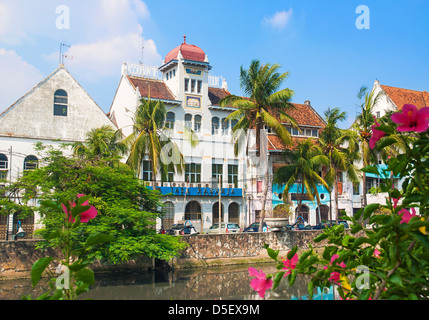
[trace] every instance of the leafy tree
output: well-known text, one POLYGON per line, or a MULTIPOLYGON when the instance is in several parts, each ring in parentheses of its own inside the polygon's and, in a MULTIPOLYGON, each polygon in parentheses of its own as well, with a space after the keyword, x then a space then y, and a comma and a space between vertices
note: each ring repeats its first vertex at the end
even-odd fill
MULTIPOLYGON (((153 100, 149 97, 148 99, 143 98, 134 115, 133 122, 133 133, 123 141, 129 146, 129 155, 127 163, 136 173, 140 173, 143 160, 147 156, 151 162, 152 176, 154 182, 159 171, 161 168, 164 172, 168 172, 168 166, 172 164, 174 169, 181 174, 184 167, 184 158, 177 145, 171 139, 172 129, 165 127, 165 119, 167 110, 163 102, 159 100, 157 101, 153 100)), ((185 130, 185 135, 194 147, 199 142, 192 130, 185 130)))
MULTIPOLYGON (((126 167, 112 167, 107 165, 107 160, 100 160, 71 157, 67 157, 61 152, 51 149, 44 149, 45 155, 43 160, 44 166, 28 173, 10 186, 10 190, 20 190, 22 207, 26 210, 39 210, 44 228, 37 231, 38 235, 47 240, 41 246, 56 246, 55 234, 64 218, 64 212, 58 204, 62 199, 72 199, 79 194, 88 195, 90 204, 96 207, 99 213, 96 219, 74 230, 72 236, 77 239, 85 238, 96 233, 108 235, 115 240, 82 252, 90 260, 98 259, 116 263, 143 256, 166 260, 176 255, 184 246, 178 239, 165 235, 157 234, 154 226, 157 218, 162 215, 162 206, 158 192, 147 189, 140 180, 136 178, 132 170, 126 167), (30 199, 37 195, 40 205, 36 208, 26 205, 30 199)), ((78 240, 74 242, 84 246, 78 240)))
MULTIPOLYGON (((372 126, 375 124, 374 115, 374 107, 378 102, 382 95, 381 91, 376 95, 373 89, 370 93, 366 93, 367 88, 362 86, 357 95, 360 100, 364 99, 364 102, 360 106, 360 112, 357 116, 355 121, 352 126, 352 128, 357 134, 357 140, 360 152, 361 152, 361 158, 364 168, 374 163, 377 157, 377 156, 374 150, 370 148, 370 142, 372 126)), ((366 174, 364 171, 362 174, 364 208, 367 204, 366 181, 366 174)))
POLYGON ((110 126, 106 125, 101 127, 90 130, 86 135, 86 140, 83 142, 76 142, 71 145, 75 155, 88 158, 105 159, 109 159, 113 163, 116 159, 116 163, 127 151, 127 146, 122 141, 123 139, 121 130, 116 130, 110 126))
MULTIPOLYGON (((231 106, 237 109, 228 116, 227 120, 238 120, 237 124, 234 126, 233 131, 243 133, 247 136, 249 130, 256 129, 256 156, 260 157, 261 152, 260 147, 261 133, 265 126, 269 126, 278 136, 286 146, 292 146, 292 139, 290 134, 281 122, 288 122, 297 127, 296 121, 289 115, 285 112, 295 107, 290 102, 294 92, 289 88, 278 90, 290 74, 287 72, 282 74, 278 72, 280 65, 262 64, 257 60, 253 60, 248 70, 241 67, 240 74, 240 85, 247 97, 243 97, 234 95, 227 96, 220 101, 220 106, 231 106)), ((265 211, 269 179, 268 169, 265 173, 265 188, 260 221, 260 229, 262 229, 265 211)), ((236 145, 235 149, 237 154, 238 147, 236 145)), ((236 139, 237 143, 242 140, 236 139)))
MULTIPOLYGON (((337 211, 336 216, 336 221, 338 222, 339 213, 338 204, 338 173, 345 172, 353 183, 358 183, 358 178, 357 171, 353 163, 355 160, 359 159, 359 154, 357 153, 356 138, 355 133, 350 130, 343 130, 338 127, 338 122, 346 119, 346 113, 341 111, 337 108, 331 109, 329 108, 325 111, 326 125, 320 136, 319 142, 324 154, 329 158, 329 170, 325 177, 325 181, 331 186, 330 191, 334 193, 335 206, 337 211)), ((332 206, 330 206, 330 220, 332 220, 332 206)))
POLYGON ((301 196, 298 205, 298 212, 300 212, 304 194, 307 194, 311 201, 313 201, 315 197, 320 208, 320 200, 317 185, 319 183, 329 189, 329 186, 319 174, 319 171, 322 165, 329 165, 329 160, 322 152, 321 148, 317 145, 315 143, 314 139, 308 139, 299 143, 293 150, 286 149, 284 153, 284 156, 288 164, 278 169, 274 177, 274 183, 285 185, 283 193, 283 199, 288 199, 290 189, 295 183, 299 183, 300 185, 301 196))

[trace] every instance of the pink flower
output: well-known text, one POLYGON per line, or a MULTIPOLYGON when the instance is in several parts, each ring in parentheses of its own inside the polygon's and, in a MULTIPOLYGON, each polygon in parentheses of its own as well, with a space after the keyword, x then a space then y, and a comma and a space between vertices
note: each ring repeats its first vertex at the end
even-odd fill
POLYGON ((380 256, 381 252, 377 249, 375 249, 373 255, 375 258, 380 258, 380 256))
POLYGON ((283 270, 287 270, 287 272, 285 274, 285 276, 290 274, 296 267, 298 262, 298 256, 296 253, 292 258, 291 260, 287 259, 288 260, 283 260, 284 267, 283 270))
POLYGON ((401 112, 395 113, 391 116, 392 121, 401 125, 396 129, 400 132, 424 132, 428 129, 429 125, 429 107, 425 107, 418 110, 416 106, 409 104, 405 104, 403 107, 401 112))
MULTIPOLYGON (((340 278, 341 274, 338 272, 335 271, 331 273, 330 276, 329 280, 333 282, 338 284, 340 282, 340 278)), ((340 255, 336 254, 332 256, 331 259, 330 265, 333 265, 334 261, 340 257, 338 256, 340 255)), ((342 262, 338 265, 342 268, 346 268, 346 264, 343 262, 342 262)), ((325 270, 329 267, 325 266, 324 268, 325 270)))
POLYGON ((267 280, 266 274, 261 270, 258 272, 255 268, 249 267, 249 275, 256 278, 251 280, 250 284, 253 289, 258 292, 259 296, 262 298, 264 298, 266 290, 270 289, 273 285, 273 281, 271 278, 267 280))
POLYGON ((396 209, 399 201, 401 197, 397 198, 399 199, 392 198, 393 204, 393 208, 396 209))
MULTIPOLYGON (((79 214, 80 218, 81 223, 86 223, 96 218, 98 212, 94 206, 91 206, 89 209, 79 214)), ((69 222, 74 223, 75 221, 72 216, 72 213, 68 211, 65 205, 61 204, 62 208, 64 212, 69 218, 69 222)), ((86 201, 82 203, 82 206, 89 206, 89 203, 87 199, 86 201)), ((73 202, 70 202, 71 207, 76 207, 77 204, 73 202)), ((86 195, 80 194, 76 197, 79 198, 84 196, 86 195)))
POLYGON ((411 208, 411 211, 414 213, 410 213, 407 209, 404 208, 397 213, 400 215, 402 215, 402 219, 400 223, 402 224, 405 223, 409 223, 410 219, 416 216, 416 210, 413 208, 411 208))
POLYGON ((381 125, 377 122, 376 116, 375 118, 374 116, 375 123, 376 124, 372 126, 371 129, 373 133, 371 139, 370 137, 369 144, 371 149, 374 149, 376 144, 380 139, 386 135, 385 132, 375 129, 381 125))

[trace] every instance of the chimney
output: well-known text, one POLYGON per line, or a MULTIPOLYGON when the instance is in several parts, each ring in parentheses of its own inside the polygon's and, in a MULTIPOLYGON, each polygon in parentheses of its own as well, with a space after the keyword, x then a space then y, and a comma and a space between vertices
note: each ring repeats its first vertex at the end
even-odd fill
POLYGON ((311 102, 308 100, 304 102, 305 105, 310 106, 311 106, 311 102))
POLYGON ((226 90, 227 92, 228 90, 228 85, 226 79, 222 78, 222 89, 226 90))
POLYGON ((121 74, 122 76, 126 76, 128 72, 128 70, 127 63, 123 63, 122 65, 121 74))

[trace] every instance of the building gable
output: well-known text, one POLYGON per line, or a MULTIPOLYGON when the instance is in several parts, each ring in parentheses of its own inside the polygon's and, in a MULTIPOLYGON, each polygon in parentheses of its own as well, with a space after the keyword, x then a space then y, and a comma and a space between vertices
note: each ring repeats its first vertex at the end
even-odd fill
POLYGON ((3 136, 49 140, 76 141, 83 141, 87 132, 92 129, 106 125, 114 126, 107 116, 102 110, 64 67, 60 67, 0 115, 0 135, 3 136))

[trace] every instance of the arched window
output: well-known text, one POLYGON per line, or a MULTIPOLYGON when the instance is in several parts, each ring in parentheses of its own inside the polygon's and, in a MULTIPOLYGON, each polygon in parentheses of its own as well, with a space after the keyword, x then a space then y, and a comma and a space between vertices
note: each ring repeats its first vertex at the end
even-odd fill
POLYGON ((212 120, 212 133, 213 135, 217 135, 219 132, 219 118, 217 117, 213 117, 212 120))
POLYGON ((301 205, 301 207, 299 211, 297 206, 295 213, 296 211, 296 218, 301 217, 305 220, 306 223, 309 223, 309 207, 306 205, 301 205))
MULTIPOLYGON (((215 223, 219 223, 219 202, 215 202, 217 203, 213 204, 212 211, 213 217, 213 224, 215 223)), ((222 202, 221 207, 221 219, 223 223, 224 221, 224 206, 222 202)))
POLYGON ((0 180, 5 180, 7 179, 8 167, 8 159, 6 155, 2 154, 0 154, 0 180))
POLYGON ((194 131, 197 132, 201 132, 202 120, 202 116, 198 115, 196 115, 194 121, 194 131))
POLYGON ((329 206, 325 205, 322 205, 316 209, 316 220, 317 224, 318 224, 324 221, 328 221, 329 219, 329 213, 330 209, 329 206))
POLYGON ((174 223, 175 209, 174 203, 168 201, 164 203, 164 210, 165 214, 162 219, 162 224, 165 230, 169 229, 174 223))
POLYGON ((173 112, 169 112, 166 114, 166 118, 165 127, 167 128, 174 129, 175 121, 175 114, 173 112))
POLYGON ((227 135, 229 130, 229 121, 225 118, 223 119, 222 120, 222 135, 227 135))
POLYGON ((61 89, 55 92, 54 97, 54 116, 61 116, 66 117, 68 114, 68 96, 67 92, 61 89))
POLYGON ((186 114, 185 117, 185 127, 189 129, 192 129, 192 115, 190 114, 186 114))
POLYGON ((239 120, 232 120, 231 123, 231 130, 234 130, 234 127, 237 125, 238 121, 239 120))
POLYGON ((34 156, 30 155, 32 156, 27 156, 24 160, 24 171, 29 170, 33 170, 38 168, 38 158, 34 156))
POLYGON ((188 203, 185 210, 185 220, 201 220, 201 206, 199 202, 195 201, 192 201, 188 203))
POLYGON ((239 205, 236 203, 234 202, 230 204, 228 210, 229 222, 235 223, 239 223, 239 205))

